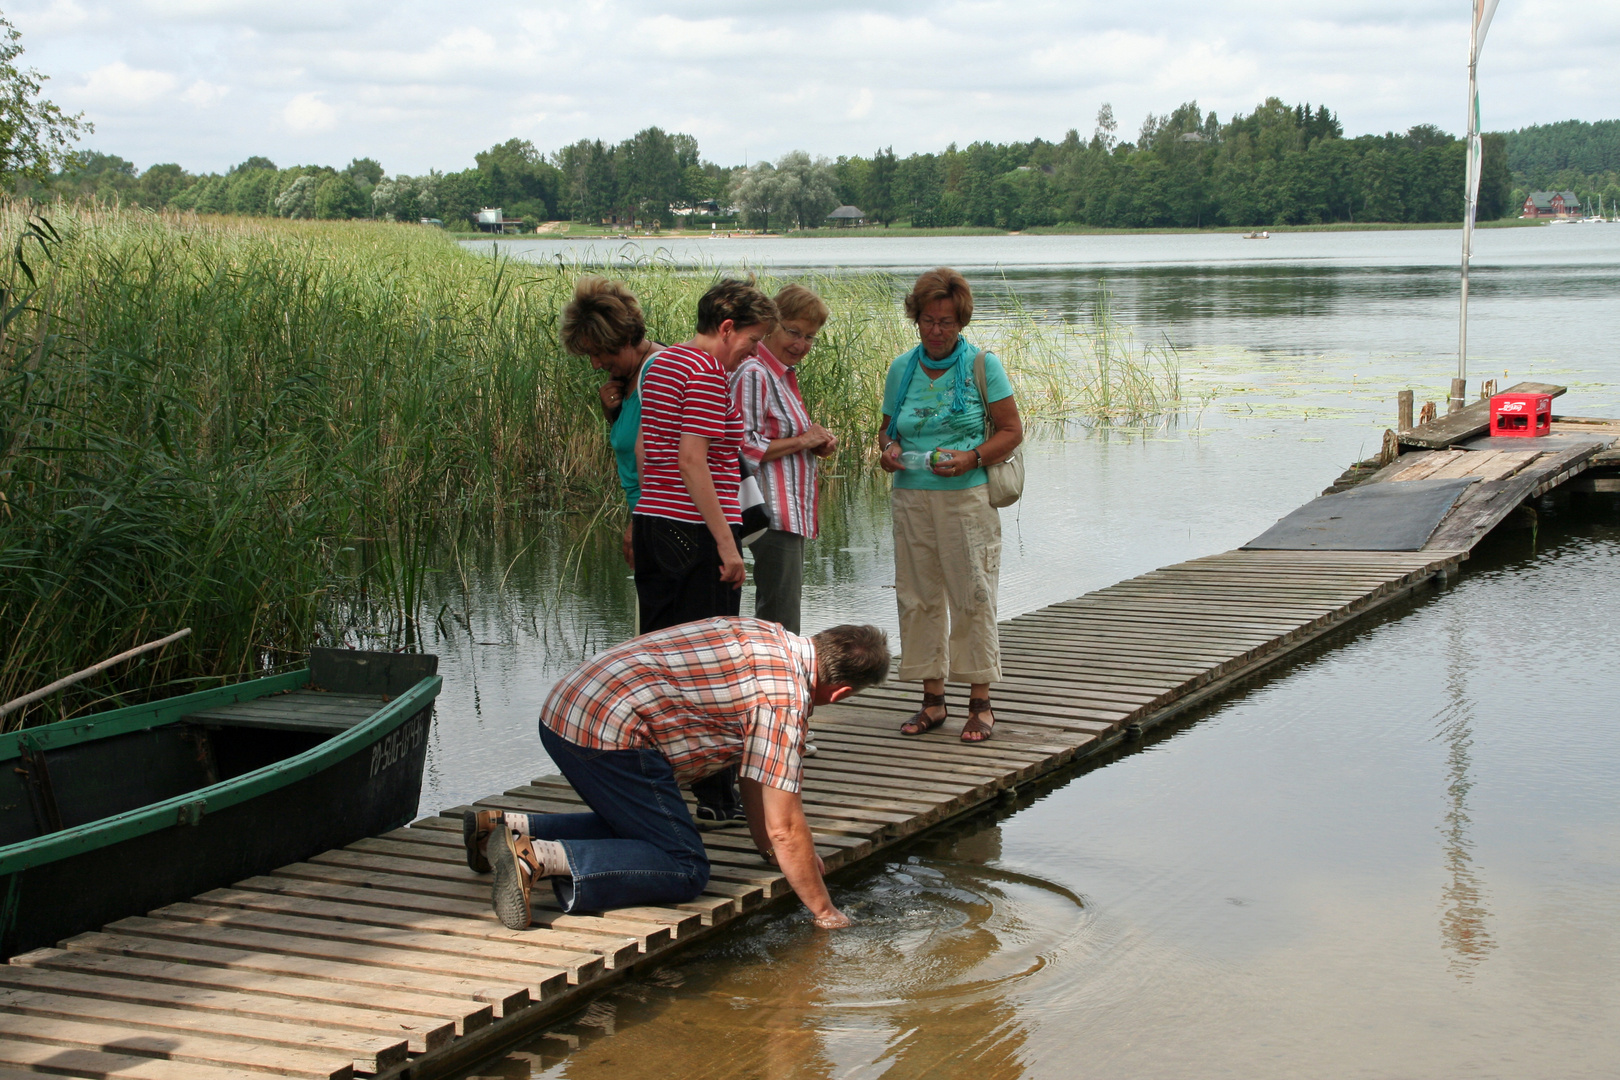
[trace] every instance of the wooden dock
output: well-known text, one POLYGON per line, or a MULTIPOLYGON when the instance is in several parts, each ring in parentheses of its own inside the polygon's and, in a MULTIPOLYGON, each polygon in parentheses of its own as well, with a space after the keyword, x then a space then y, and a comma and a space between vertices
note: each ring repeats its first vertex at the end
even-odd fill
MULTIPOLYGON (((356 1074, 418 1079, 456 1074, 538 1030, 619 976, 679 948, 714 937, 725 923, 791 892, 782 876, 760 860, 742 829, 706 834, 714 877, 694 903, 565 916, 545 889, 536 890, 536 928, 520 933, 503 928, 489 910, 489 881, 464 867, 458 807, 396 830, 21 956, 0 967, 0 1080, 50 1074, 106 1080, 263 1080, 267 1074, 316 1080, 347 1080, 356 1074)), ((1620 424, 1583 420, 1558 428, 1589 437, 1579 447, 1421 451, 1404 455, 1367 482, 1394 483, 1427 477, 1479 475, 1420 551, 1236 551, 1172 565, 1002 623, 1005 680, 993 689, 999 720, 993 742, 965 747, 954 737, 965 714, 965 694, 951 688, 952 723, 927 737, 903 738, 897 727, 916 707, 916 687, 886 686, 815 714, 816 756, 806 763, 805 807, 829 871, 838 870, 1221 693, 1300 648, 1452 572, 1487 531, 1527 500, 1595 466, 1619 465, 1620 424)), ((553 775, 478 801, 478 806, 567 813, 581 804, 566 782, 553 775)))

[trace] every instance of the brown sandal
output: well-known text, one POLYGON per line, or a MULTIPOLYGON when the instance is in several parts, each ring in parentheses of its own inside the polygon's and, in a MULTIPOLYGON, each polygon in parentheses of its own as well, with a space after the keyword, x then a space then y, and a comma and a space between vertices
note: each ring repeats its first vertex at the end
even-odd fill
POLYGON ((989 697, 970 698, 968 703, 969 717, 960 734, 960 741, 967 743, 981 743, 989 740, 992 736, 995 720, 989 697), (988 722, 981 718, 986 715, 990 716, 988 722))
POLYGON ((901 726, 900 730, 903 735, 911 736, 923 734, 940 726, 947 720, 948 714, 935 718, 930 716, 927 710, 933 707, 945 708, 945 694, 933 694, 925 692, 922 696, 923 708, 901 726))

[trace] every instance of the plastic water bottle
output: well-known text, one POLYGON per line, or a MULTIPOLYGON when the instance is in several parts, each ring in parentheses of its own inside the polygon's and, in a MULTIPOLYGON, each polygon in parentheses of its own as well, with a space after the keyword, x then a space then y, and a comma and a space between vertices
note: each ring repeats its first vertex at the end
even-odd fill
POLYGON ((939 450, 928 451, 910 450, 901 452, 900 463, 903 469, 914 471, 930 470, 943 456, 939 450))

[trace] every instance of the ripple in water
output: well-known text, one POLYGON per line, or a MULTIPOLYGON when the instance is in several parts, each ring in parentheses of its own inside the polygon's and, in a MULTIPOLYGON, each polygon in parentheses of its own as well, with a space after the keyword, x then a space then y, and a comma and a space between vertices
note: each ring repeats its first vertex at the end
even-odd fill
POLYGON ((945 1007, 1004 992, 1010 984, 1039 972, 1083 932, 1090 919, 1081 897, 1051 882, 970 862, 913 856, 905 862, 891 863, 852 890, 841 891, 846 910, 858 924, 830 940, 820 982, 826 1008, 888 1008, 907 1002, 945 1007))

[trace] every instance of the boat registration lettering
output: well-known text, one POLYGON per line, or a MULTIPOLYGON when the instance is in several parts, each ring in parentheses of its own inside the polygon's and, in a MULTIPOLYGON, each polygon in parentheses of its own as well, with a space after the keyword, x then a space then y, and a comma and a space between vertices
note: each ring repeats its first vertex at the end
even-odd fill
POLYGON ((370 775, 374 777, 397 763, 410 752, 421 745, 424 737, 426 723, 425 719, 417 719, 404 724, 372 746, 370 775))

